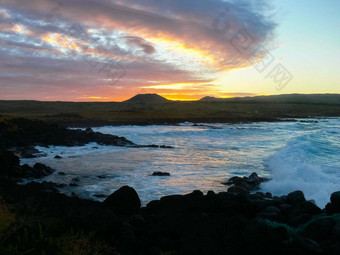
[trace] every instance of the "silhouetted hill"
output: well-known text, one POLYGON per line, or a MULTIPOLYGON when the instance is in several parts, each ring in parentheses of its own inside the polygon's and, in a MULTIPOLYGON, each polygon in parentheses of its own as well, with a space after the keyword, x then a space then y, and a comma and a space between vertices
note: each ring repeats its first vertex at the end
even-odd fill
POLYGON ((208 96, 207 96, 202 98, 198 101, 206 102, 210 102, 223 101, 228 100, 223 98, 219 98, 208 96))
POLYGON ((206 102, 231 102, 254 103, 278 103, 293 104, 291 103, 298 104, 331 104, 340 105, 340 94, 283 94, 281 95, 260 96, 250 97, 246 97, 224 98, 219 98, 211 97, 207 96, 200 99, 199 101, 206 102))
POLYGON ((123 102, 126 103, 148 103, 152 104, 159 103, 164 103, 168 101, 167 99, 163 97, 156 94, 139 94, 123 102))

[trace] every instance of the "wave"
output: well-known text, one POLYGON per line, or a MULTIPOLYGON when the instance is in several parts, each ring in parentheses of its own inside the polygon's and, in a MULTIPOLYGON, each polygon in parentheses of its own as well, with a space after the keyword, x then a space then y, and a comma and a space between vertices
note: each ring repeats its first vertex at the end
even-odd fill
POLYGON ((337 141, 338 137, 334 136, 330 136, 329 132, 322 131, 298 137, 288 142, 286 146, 281 149, 273 155, 265 159, 265 164, 270 172, 272 180, 262 185, 262 190, 271 192, 276 195, 283 195, 296 190, 302 190, 307 199, 313 199, 319 207, 323 207, 329 202, 329 198, 331 193, 340 189, 340 171, 338 159, 338 155, 340 155, 340 147, 337 141))

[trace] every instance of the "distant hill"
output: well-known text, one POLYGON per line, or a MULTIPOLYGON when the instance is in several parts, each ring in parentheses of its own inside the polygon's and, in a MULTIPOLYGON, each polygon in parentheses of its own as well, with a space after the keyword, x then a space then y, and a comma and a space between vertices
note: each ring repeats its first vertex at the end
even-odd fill
POLYGON ((170 101, 165 98, 156 94, 139 94, 123 102, 126 103, 142 103, 151 104, 164 103, 170 101))
POLYGON ((280 95, 262 96, 248 97, 226 98, 204 97, 198 101, 207 102, 232 102, 253 103, 285 103, 292 104, 290 103, 299 104, 331 104, 340 105, 340 94, 284 94, 280 95))
POLYGON ((222 98, 217 98, 209 96, 207 96, 202 98, 198 101, 209 102, 224 101, 228 99, 222 98))

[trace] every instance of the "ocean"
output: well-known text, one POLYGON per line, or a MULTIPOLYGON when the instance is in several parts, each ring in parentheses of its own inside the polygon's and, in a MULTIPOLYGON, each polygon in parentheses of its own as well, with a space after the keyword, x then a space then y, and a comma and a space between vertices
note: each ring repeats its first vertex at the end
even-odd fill
POLYGON ((167 195, 188 193, 198 189, 204 192, 211 190, 217 192, 226 191, 228 186, 221 184, 233 176, 247 176, 254 172, 261 176, 271 178, 269 182, 262 184, 261 191, 270 192, 274 195, 283 195, 296 190, 303 190, 307 199, 313 199, 322 209, 328 201, 331 193, 340 189, 340 118, 320 118, 316 119, 298 119, 297 121, 263 122, 244 124, 203 124, 184 123, 177 125, 126 126, 109 126, 94 128, 92 130, 108 134, 123 136, 137 144, 147 144, 170 145, 174 149, 148 148, 135 148, 108 146, 103 146, 93 143, 78 147, 51 146, 47 148, 43 147, 36 147, 47 155, 31 159, 21 159, 22 164, 26 163, 32 165, 37 162, 43 163, 57 170, 54 174, 40 180, 68 184, 75 178, 79 186, 59 188, 61 192, 68 194, 74 193, 80 197, 103 201, 102 195, 108 196, 123 185, 128 185, 136 189, 144 205, 150 201, 167 195), (166 177, 150 176, 155 171, 170 172, 170 176, 166 177), (66 175, 58 175, 59 171, 63 171, 66 175), (62 159, 54 159, 57 154, 62 159))

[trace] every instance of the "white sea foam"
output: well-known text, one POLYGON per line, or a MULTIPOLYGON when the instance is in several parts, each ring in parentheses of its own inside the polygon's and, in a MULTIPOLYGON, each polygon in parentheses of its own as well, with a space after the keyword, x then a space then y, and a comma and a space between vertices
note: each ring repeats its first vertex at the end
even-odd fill
POLYGON ((60 190, 66 193, 74 192, 81 197, 96 199, 93 195, 100 194, 108 195, 115 190, 124 185, 130 185, 136 189, 144 204, 165 195, 190 192, 194 189, 222 191, 226 191, 227 187, 220 183, 235 175, 248 175, 255 171, 260 175, 273 177, 271 181, 263 185, 263 189, 271 192, 275 195, 281 195, 296 190, 303 190, 308 199, 314 199, 321 207, 328 201, 330 193, 340 189, 339 185, 340 181, 339 159, 340 151, 340 119, 321 119, 318 123, 292 122, 234 124, 207 124, 203 126, 195 126, 191 123, 173 126, 110 126, 93 129, 103 133, 123 136, 138 144, 162 144, 174 146, 174 149, 136 148, 130 148, 110 146, 100 146, 94 143, 78 147, 66 147, 62 146, 38 147, 47 156, 33 159, 25 159, 21 162, 32 164, 39 162, 46 164, 57 170, 55 173, 43 180, 69 184, 75 177, 79 178, 79 187, 66 187, 60 190), (171 177, 151 177, 150 174, 155 171, 170 172, 171 177), (58 175, 57 171, 66 172, 65 176, 58 175), (55 155, 61 155, 62 159, 55 159, 55 155), (97 178, 104 174, 106 178, 97 178))
POLYGON ((272 180, 262 185, 263 190, 271 192, 277 195, 283 195, 296 190, 302 190, 307 198, 315 201, 320 207, 324 207, 329 201, 331 193, 340 189, 340 167, 339 163, 340 149, 335 140, 331 141, 327 141, 328 136, 322 131, 317 133, 299 137, 288 142, 286 146, 273 155, 267 158, 265 161, 271 174, 272 180))

